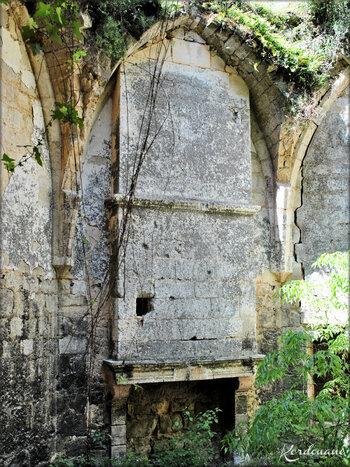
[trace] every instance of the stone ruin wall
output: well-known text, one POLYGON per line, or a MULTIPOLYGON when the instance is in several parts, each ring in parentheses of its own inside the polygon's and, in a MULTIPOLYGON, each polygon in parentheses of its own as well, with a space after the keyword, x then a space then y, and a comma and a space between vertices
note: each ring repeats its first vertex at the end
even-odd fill
MULTIPOLYGON (((98 289, 108 266, 107 222, 102 205, 110 190, 110 154, 111 100, 107 100, 94 125, 85 151, 82 175, 86 197, 85 220, 77 225, 73 267, 70 273, 59 279, 52 265, 52 200, 50 150, 44 145, 44 164, 42 168, 31 160, 10 175, 1 167, 2 196, 1 215, 2 238, 1 243, 1 398, 3 406, 1 444, 0 464, 8 466, 37 465, 48 460, 52 453, 65 449, 68 456, 80 455, 85 446, 87 413, 85 350, 88 324, 85 318, 87 301, 86 284, 82 275, 81 235, 89 240, 88 252, 94 285, 98 289)), ((346 111, 348 100, 348 90, 336 102, 317 130, 305 156, 300 184, 300 200, 295 202, 296 222, 301 234, 294 237, 296 261, 308 272, 311 264, 321 252, 348 249, 348 196, 349 164, 347 156, 348 132, 346 111)), ((35 88, 35 81, 27 54, 14 21, 2 6, 1 18, 3 49, 1 57, 2 77, 1 97, 2 107, 2 151, 18 161, 23 152, 22 144, 35 144, 44 127, 41 101, 35 88)), ((272 300, 272 294, 286 277, 268 267, 271 255, 270 226, 271 218, 261 154, 254 143, 246 142, 251 149, 251 168, 252 204, 262 206, 250 229, 251 251, 260 267, 254 270, 256 281, 256 298, 252 289, 252 301, 256 301, 257 352, 265 353, 272 349, 282 329, 300 326, 300 317, 296 310, 281 308, 272 300)), ((110 347, 109 304, 98 326, 97 375, 102 359, 114 355, 110 347)), ((102 381, 97 379, 90 406, 95 426, 102 426, 104 422, 102 381)), ((166 433, 167 416, 165 412, 161 424, 166 433)), ((130 436, 130 446, 137 437, 135 433, 130 436)), ((176 270, 170 280, 176 280, 176 270)), ((138 405, 137 396, 133 404, 138 405)))
POLYGON ((215 55, 198 35, 179 29, 172 33, 174 38, 145 49, 129 58, 121 72, 120 125, 120 159, 119 192, 122 197, 129 187, 134 154, 145 109, 146 96, 150 87, 158 48, 161 59, 166 54, 162 69, 161 81, 156 99, 150 139, 160 130, 140 172, 135 195, 136 205, 133 210, 124 276, 120 278, 118 293, 126 297, 118 300, 116 320, 117 360, 174 361, 228 358, 233 355, 252 355, 255 351, 255 329, 254 278, 256 267, 252 255, 252 240, 257 229, 254 217, 260 207, 252 205, 249 92, 242 79, 219 58, 215 55), (150 297, 152 310, 144 316, 136 317, 136 298, 146 296, 150 297))
MULTIPOLYGON (((54 447, 53 442, 56 422, 55 387, 57 368, 58 337, 57 320, 58 290, 52 265, 51 244, 52 225, 50 208, 51 184, 48 148, 44 146, 44 162, 42 168, 30 159, 23 167, 17 167, 15 173, 9 176, 1 163, 1 299, 1 399, 2 411, 1 456, 7 460, 4 465, 28 465, 47 458, 54 447)), ((36 143, 45 128, 40 101, 35 89, 35 81, 26 51, 13 18, 2 8, 1 21, 2 44, 1 63, 2 78, 1 89, 1 151, 18 161, 25 150, 22 145, 36 143)))
POLYGON ((296 211, 296 224, 300 230, 300 240, 295 244, 296 260, 303 265, 306 277, 310 276, 312 271, 311 265, 323 252, 346 251, 349 247, 349 188, 350 180, 349 145, 349 87, 337 100, 318 128, 307 151, 302 168, 302 189, 300 205, 296 211))
MULTIPOLYGON (((53 266, 52 240, 53 226, 52 172, 49 149, 45 140, 41 150, 43 157, 43 168, 31 159, 15 169, 15 173, 9 175, 1 163, 1 283, 0 287, 1 321, 1 425, 5 427, 0 436, 0 465, 11 466, 37 465, 51 457, 53 453, 64 450, 69 457, 81 454, 86 447, 87 403, 86 351, 88 327, 87 316, 87 285, 82 274, 82 257, 80 249, 83 231, 91 243, 88 253, 91 257, 94 282, 99 286, 108 266, 109 256, 106 235, 106 222, 103 203, 109 192, 109 166, 104 163, 109 160, 110 130, 105 126, 102 133, 97 119, 95 127, 99 137, 96 148, 91 140, 86 149, 86 163, 93 159, 100 175, 105 168, 105 175, 97 185, 90 172, 83 167, 83 178, 87 202, 85 224, 77 227, 74 264, 71 273, 59 278, 53 266)), ((20 32, 10 11, 1 4, 1 33, 2 43, 1 66, 1 150, 17 161, 26 153, 25 145, 36 145, 44 132, 44 121, 42 104, 36 88, 36 82, 20 32)), ((95 414, 94 423, 103 425, 103 391, 99 364, 97 391, 92 393, 90 411, 95 414)), ((101 320, 98 336, 100 361, 106 356, 108 328, 105 318, 101 320)), ((109 112, 107 103, 103 112, 109 112)))

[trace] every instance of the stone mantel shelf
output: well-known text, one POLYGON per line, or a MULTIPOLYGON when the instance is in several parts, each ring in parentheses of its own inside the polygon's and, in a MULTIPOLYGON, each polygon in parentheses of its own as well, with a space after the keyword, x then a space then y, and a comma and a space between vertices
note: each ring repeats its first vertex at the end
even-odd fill
MULTIPOLYGON (((134 198, 132 202, 133 207, 147 209, 172 211, 193 212, 199 212, 207 214, 234 215, 241 215, 250 216, 256 214, 261 208, 260 206, 247 204, 226 204, 222 202, 217 202, 201 200, 194 200, 169 198, 165 198, 161 200, 155 199, 134 198)), ((115 205, 122 207, 126 206, 127 200, 123 194, 115 194, 113 197, 106 200, 106 205, 107 209, 111 209, 115 205)))
POLYGON ((104 360, 103 364, 113 371, 116 383, 123 385, 147 383, 156 383, 186 381, 208 380, 224 378, 232 378, 250 376, 255 375, 257 365, 263 360, 264 355, 258 354, 248 356, 242 356, 232 359, 218 360, 213 360, 174 362, 159 363, 154 361, 150 362, 128 362, 109 360, 104 360))

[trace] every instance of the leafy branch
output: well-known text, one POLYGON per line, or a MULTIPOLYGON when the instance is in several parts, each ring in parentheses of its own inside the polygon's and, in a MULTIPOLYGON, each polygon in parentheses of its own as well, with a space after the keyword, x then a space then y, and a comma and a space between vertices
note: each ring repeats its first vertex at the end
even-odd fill
POLYGON ((51 3, 39 2, 35 13, 30 19, 30 25, 22 27, 22 36, 24 41, 30 48, 33 54, 35 55, 45 49, 48 41, 53 41, 62 46, 62 35, 72 33, 80 43, 82 36, 80 29, 82 23, 79 19, 79 11, 77 3, 69 0, 66 1, 55 1, 51 3))
POLYGON ((6 153, 3 153, 1 161, 3 162, 6 170, 10 173, 14 173, 16 168, 16 167, 20 167, 24 165, 25 162, 31 158, 34 158, 38 164, 42 167, 43 165, 42 156, 39 147, 43 144, 39 142, 36 146, 34 146, 26 145, 22 147, 30 147, 32 150, 32 152, 23 156, 22 157, 18 163, 16 163, 14 158, 9 157, 6 153))
POLYGON ((67 123, 71 125, 77 125, 81 131, 83 128, 83 118, 79 117, 78 112, 74 106, 71 100, 68 100, 64 103, 56 101, 54 111, 53 109, 52 116, 53 120, 58 120, 63 123, 67 123))

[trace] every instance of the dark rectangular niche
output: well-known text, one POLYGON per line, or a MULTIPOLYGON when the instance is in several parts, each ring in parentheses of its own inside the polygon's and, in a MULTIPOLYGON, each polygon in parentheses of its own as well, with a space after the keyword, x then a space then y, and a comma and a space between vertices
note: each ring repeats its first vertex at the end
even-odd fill
POLYGON ((152 309, 152 297, 137 297, 136 300, 136 315, 139 316, 143 316, 150 312, 152 309))

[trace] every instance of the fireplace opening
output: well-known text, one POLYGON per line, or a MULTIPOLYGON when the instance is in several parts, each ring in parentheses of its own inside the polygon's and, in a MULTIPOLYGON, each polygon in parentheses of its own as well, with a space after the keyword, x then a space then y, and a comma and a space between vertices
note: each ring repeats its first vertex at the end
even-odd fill
POLYGON ((218 423, 212 427, 217 434, 214 439, 215 459, 220 459, 222 455, 220 442, 225 433, 233 429, 235 425, 235 390, 238 386, 237 378, 223 379, 200 381, 190 381, 167 383, 157 383, 143 384, 142 389, 132 388, 128 399, 126 425, 127 451, 152 456, 157 446, 165 440, 175 436, 176 432, 181 429, 186 421, 183 410, 188 410, 193 416, 208 410, 220 409, 218 416, 218 423))

